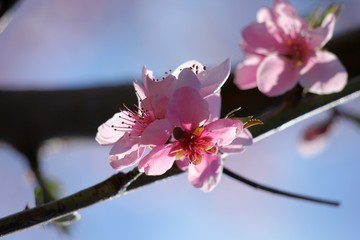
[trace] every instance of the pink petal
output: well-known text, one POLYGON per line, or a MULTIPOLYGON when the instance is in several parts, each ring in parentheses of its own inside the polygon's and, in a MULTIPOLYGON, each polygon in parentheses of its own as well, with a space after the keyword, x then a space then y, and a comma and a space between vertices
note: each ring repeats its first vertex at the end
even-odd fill
POLYGON ((238 132, 236 139, 230 144, 226 146, 221 147, 220 150, 221 152, 226 154, 237 153, 241 152, 245 150, 245 146, 248 146, 252 144, 252 136, 248 129, 243 129, 243 130, 238 132))
POLYGON ((201 83, 201 87, 200 94, 203 98, 215 92, 219 91, 222 86, 225 82, 229 76, 231 68, 231 63, 229 58, 217 66, 208 70, 202 71, 197 74, 198 77, 201 83))
POLYGON ((326 51, 316 51, 316 63, 300 77, 300 83, 304 88, 308 88, 309 92, 320 94, 329 94, 341 91, 345 86, 347 82, 348 75, 346 70, 342 64, 334 54, 326 51))
POLYGON ((134 79, 133 83, 136 94, 138 98, 140 104, 140 100, 145 99, 147 94, 146 91, 146 90, 143 85, 139 83, 135 80, 134 79))
POLYGON ((139 147, 139 143, 140 139, 139 137, 134 137, 126 133, 115 143, 110 152, 110 155, 116 155, 120 158, 125 154, 130 151, 133 151, 139 147))
MULTIPOLYGON (((178 89, 184 87, 191 87, 197 90, 200 90, 201 85, 200 81, 194 72, 189 68, 185 68, 179 73, 178 80, 176 83, 176 89, 178 89)), ((164 90, 166 91, 165 88, 164 90)))
POLYGON ((256 78, 256 74, 258 67, 259 63, 262 61, 263 57, 259 55, 248 55, 242 63, 237 66, 235 73, 234 83, 241 89, 244 90, 254 88, 257 86, 256 78))
POLYGON ((295 66, 294 62, 287 58, 282 56, 279 56, 275 54, 272 54, 264 58, 264 59, 259 66, 257 73, 257 84, 260 91, 266 95, 271 97, 280 95, 293 88, 297 83, 297 79, 299 75, 299 69, 295 66))
POLYGON ((199 94, 196 90, 190 87, 184 87, 177 89, 174 93, 173 98, 170 102, 168 108, 168 118, 171 124, 174 126, 182 127, 185 130, 191 131, 191 130, 204 124, 209 117, 210 113, 208 108, 209 108, 207 103, 199 94))
POLYGON ((213 142, 215 142, 220 146, 224 146, 229 144, 236 138, 237 134, 238 127, 242 124, 239 120, 235 120, 224 118, 226 119, 220 119, 213 122, 207 125, 201 135, 201 136, 205 136, 209 137, 213 139, 213 142))
POLYGON ((187 170, 189 165, 190 165, 190 159, 186 157, 183 158, 175 161, 175 162, 179 169, 183 170, 183 171, 187 170))
MULTIPOLYGON (((161 119, 166 117, 167 107, 169 101, 169 97, 165 96, 165 94, 163 95, 159 95, 149 96, 142 100, 140 104, 141 107, 148 111, 148 114, 152 115, 153 118, 156 118, 161 119)), ((168 92, 163 92, 166 93, 168 92)))
POLYGON ((116 169, 120 170, 136 163, 143 153, 144 149, 139 146, 139 138, 135 138, 130 136, 126 134, 116 142, 110 152, 110 156, 109 157, 111 166, 116 169))
POLYGON ((173 91, 175 87, 176 81, 177 83, 176 79, 173 75, 169 75, 164 78, 165 79, 158 80, 151 78, 147 77, 145 82, 146 82, 145 86, 147 91, 146 97, 153 96, 170 96, 173 91))
POLYGON ((267 7, 263 7, 259 9, 256 15, 256 18, 257 22, 261 23, 266 22, 273 21, 272 12, 272 10, 267 7))
MULTIPOLYGON (((148 82, 152 82, 155 77, 154 76, 152 71, 147 69, 146 66, 143 66, 142 71, 142 81, 144 85, 144 89, 148 89, 148 82)), ((148 92, 146 92, 146 95, 148 95, 148 92)))
POLYGON ((173 71, 172 74, 173 75, 174 75, 177 79, 180 73, 183 69, 188 68, 195 66, 194 72, 194 74, 196 70, 196 66, 198 66, 198 73, 201 73, 203 71, 204 67, 201 63, 195 60, 191 60, 182 64, 173 71))
POLYGON ((172 129, 172 127, 167 119, 162 119, 160 120, 156 120, 146 127, 141 136, 140 144, 145 145, 160 145, 164 144, 168 140, 171 135, 172 129))
POLYGON ((273 47, 277 49, 281 48, 283 47, 281 43, 285 42, 284 41, 282 33, 279 29, 276 23, 275 24, 274 14, 273 10, 266 7, 263 7, 258 11, 256 16, 257 18, 257 22, 260 23, 264 23, 266 27, 268 33, 276 40, 276 44, 273 47))
POLYGON ((323 21, 321 27, 315 28, 317 29, 308 30, 308 43, 311 48, 321 48, 332 38, 335 26, 336 19, 334 15, 332 14, 328 14, 323 21))
POLYGON ((266 23, 263 23, 253 22, 242 31, 242 35, 243 39, 246 43, 247 48, 250 48, 255 52, 259 54, 267 54, 271 52, 272 52, 278 48, 280 44, 278 39, 275 38, 276 34, 269 32, 270 31, 267 26, 266 23))
MULTIPOLYGON (((245 146, 249 146, 252 145, 253 141, 253 138, 251 132, 247 129, 242 129, 242 131, 238 131, 237 134, 237 138, 235 140, 239 143, 245 146)), ((232 144, 235 142, 230 143, 232 144)))
POLYGON ((219 119, 221 112, 221 97, 220 92, 216 92, 218 93, 211 94, 204 98, 208 104, 209 107, 210 115, 208 119, 208 122, 212 122, 218 119, 219 119))
POLYGON ((293 6, 289 3, 285 1, 280 1, 278 0, 274 2, 273 9, 273 13, 276 19, 275 21, 277 26, 284 35, 292 37, 292 38, 298 36, 302 31, 303 30, 308 29, 308 25, 307 23, 303 18, 299 17, 296 11, 293 6))
POLYGON ((142 158, 138 165, 139 171, 144 172, 148 175, 160 175, 164 173, 169 169, 171 168, 174 162, 175 158, 175 157, 170 155, 173 146, 172 144, 169 144, 165 145, 161 145, 157 146, 150 151, 147 155, 142 158))
POLYGON ((189 180, 194 187, 199 188, 206 192, 213 190, 220 180, 222 174, 223 164, 220 155, 212 155, 206 154, 203 158, 202 162, 198 165, 189 164, 188 175, 189 180))
POLYGON ((140 148, 133 150, 135 151, 130 151, 126 154, 124 154, 120 159, 118 155, 110 155, 109 158, 111 167, 117 170, 122 170, 127 167, 131 166, 137 163, 137 162, 141 157, 144 151, 145 147, 138 147, 140 148))
POLYGON ((122 120, 121 116, 124 116, 125 112, 121 112, 117 113, 103 124, 99 126, 97 134, 95 139, 99 144, 106 145, 112 144, 119 140, 124 134, 124 131, 116 131, 114 127, 112 126, 122 126, 122 120))

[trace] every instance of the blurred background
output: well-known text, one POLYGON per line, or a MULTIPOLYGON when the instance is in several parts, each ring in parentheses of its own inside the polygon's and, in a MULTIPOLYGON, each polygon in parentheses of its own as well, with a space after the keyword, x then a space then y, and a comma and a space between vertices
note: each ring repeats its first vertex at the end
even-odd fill
MULTIPOLYGON (((339 209, 272 195, 268 193, 252 189, 225 176, 214 191, 206 194, 192 187, 188 182, 185 174, 142 188, 125 196, 101 203, 80 211, 82 219, 71 227, 69 236, 50 226, 39 226, 5 237, 7 239, 220 239, 358 239, 360 235, 359 206, 360 195, 359 128, 355 123, 347 120, 336 121, 321 147, 310 151, 301 150, 300 139, 305 130, 314 123, 326 119, 329 113, 323 113, 260 142, 250 147, 242 154, 227 159, 226 166, 246 177, 268 185, 289 191, 342 201, 339 209)), ((255 19, 256 11, 263 6, 271 6, 272 1, 227 0, 223 1, 171 1, 77 0, 30 0, 21 2, 14 10, 12 22, 0 36, 0 88, 9 90, 68 89, 116 85, 140 78, 142 65, 146 65, 158 76, 188 60, 195 59, 210 67, 216 65, 229 56, 234 67, 243 59, 239 46, 241 29, 255 19)), ((99 146, 93 138, 51 139, 41 148, 40 157, 43 173, 49 178, 59 183, 61 196, 66 196, 103 180, 114 173, 106 160, 110 148, 99 146)), ((23 210, 27 204, 34 206, 33 191, 35 184, 31 178, 23 156, 4 142, 0 142, 0 217, 23 210)), ((324 7, 333 2, 344 4, 344 9, 336 24, 336 35, 360 27, 359 0, 334 1, 319 0, 309 1, 291 0, 293 4, 304 17, 320 6, 324 7)), ((360 114, 359 99, 341 107, 360 114)))

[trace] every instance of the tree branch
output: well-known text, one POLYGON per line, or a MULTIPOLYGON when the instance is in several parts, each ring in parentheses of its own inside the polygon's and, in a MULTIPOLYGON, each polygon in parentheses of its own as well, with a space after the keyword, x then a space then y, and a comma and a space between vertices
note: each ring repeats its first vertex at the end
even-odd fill
POLYGON ((131 171, 126 174, 120 172, 114 175, 102 182, 64 198, 59 200, 50 202, 43 205, 20 212, 1 219, 0 228, 0 237, 12 232, 27 228, 41 223, 45 223, 75 211, 82 208, 87 207, 93 204, 117 195, 122 195, 125 191, 124 186, 128 183, 138 174, 137 170, 131 171))
MULTIPOLYGON (((174 165, 168 172, 160 176, 153 176, 139 175, 137 168, 127 173, 118 173, 100 183, 69 196, 55 201, 8 216, 4 218, 0 219, 0 237, 13 232, 43 223, 48 222, 72 212, 115 196, 119 196, 126 192, 162 179, 179 174, 181 171, 174 165)), ((255 143, 256 142, 288 127, 296 123, 326 110, 354 99, 360 95, 360 75, 350 82, 342 92, 325 96, 312 96, 307 98, 300 102, 296 108, 292 108, 278 114, 268 119, 264 125, 252 129, 255 143)))

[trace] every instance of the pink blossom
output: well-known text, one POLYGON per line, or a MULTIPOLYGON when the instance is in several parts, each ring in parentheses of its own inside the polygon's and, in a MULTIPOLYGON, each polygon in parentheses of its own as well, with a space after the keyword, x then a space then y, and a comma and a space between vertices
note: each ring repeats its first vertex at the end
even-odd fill
POLYGON ((171 74, 168 75, 159 81, 154 77, 152 72, 144 67, 142 74, 143 85, 134 80, 134 85, 139 101, 139 106, 137 111, 133 111, 126 107, 119 113, 117 113, 110 119, 99 127, 96 139, 101 145, 114 145, 110 152, 109 158, 111 166, 115 169, 121 170, 138 162, 147 146, 155 146, 164 144, 169 138, 172 131, 171 126, 166 119, 168 104, 174 91, 185 86, 189 86, 199 91, 206 100, 213 103, 213 108, 210 116, 217 116, 220 103, 219 89, 227 78, 230 72, 230 61, 227 59, 218 66, 207 71, 201 64, 195 61, 188 62, 182 65, 171 74))
POLYGON ((334 54, 322 49, 332 36, 336 20, 334 14, 328 14, 324 19, 320 27, 313 29, 302 17, 298 16, 296 10, 288 2, 281 0, 275 0, 272 8, 263 8, 258 11, 257 16, 257 20, 245 28, 242 33, 243 40, 241 46, 245 54, 245 59, 237 68, 235 74, 235 84, 241 89, 247 89, 258 87, 260 91, 269 96, 278 96, 293 88, 298 83, 310 92, 318 94, 328 94, 341 91, 347 83, 347 73, 344 67, 334 54))
POLYGON ((329 136, 335 122, 333 117, 330 117, 330 118, 326 120, 321 122, 315 123, 307 127, 303 133, 298 145, 298 149, 301 154, 305 156, 311 156, 316 154, 324 150, 327 145, 329 138, 329 136))
MULTIPOLYGON (((240 136, 243 129, 242 123, 238 120, 226 119, 218 119, 214 121, 209 121, 210 117, 210 112, 208 102, 202 97, 198 91, 191 87, 186 86, 176 90, 168 106, 168 118, 173 130, 172 139, 163 145, 158 145, 151 150, 139 163, 139 170, 144 172, 148 175, 160 175, 166 172, 173 164, 175 160, 180 168, 188 171, 189 180, 193 186, 200 188, 205 191, 211 191, 219 181, 222 173, 223 161, 220 155, 221 149, 231 145, 238 136, 240 136)), ((240 146, 232 148, 240 151, 240 146)), ((241 141, 241 145, 245 142, 241 141)), ((237 141, 236 145, 240 145, 237 141)))

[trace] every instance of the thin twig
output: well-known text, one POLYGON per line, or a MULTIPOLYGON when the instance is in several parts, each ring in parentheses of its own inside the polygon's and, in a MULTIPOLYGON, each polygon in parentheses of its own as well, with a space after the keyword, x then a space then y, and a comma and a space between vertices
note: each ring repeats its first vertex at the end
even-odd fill
POLYGON ((286 191, 280 190, 260 184, 241 176, 237 174, 226 168, 223 168, 223 173, 234 179, 239 181, 254 188, 262 190, 275 194, 292 198, 304 200, 328 205, 333 206, 339 206, 340 204, 339 202, 335 201, 321 199, 303 195, 299 194, 291 193, 286 191))

